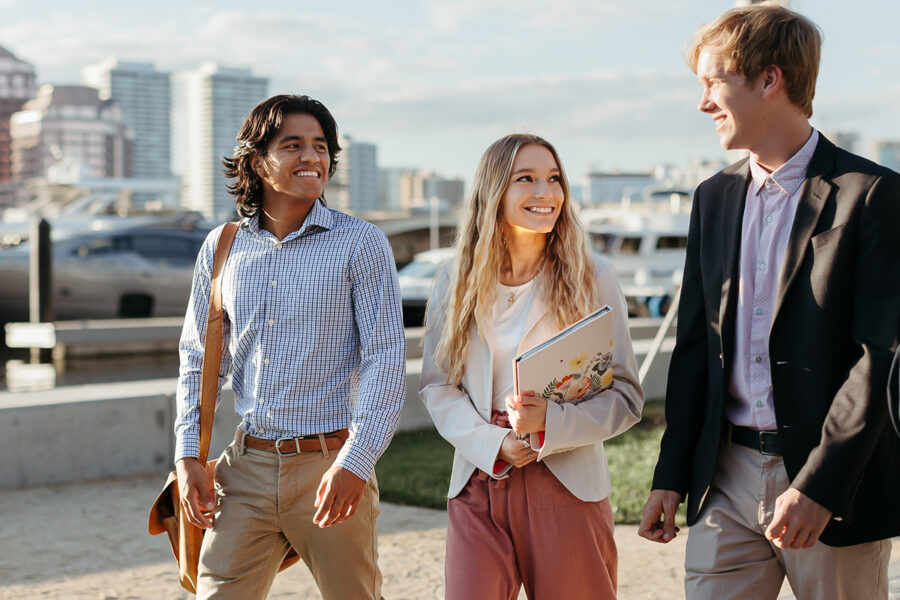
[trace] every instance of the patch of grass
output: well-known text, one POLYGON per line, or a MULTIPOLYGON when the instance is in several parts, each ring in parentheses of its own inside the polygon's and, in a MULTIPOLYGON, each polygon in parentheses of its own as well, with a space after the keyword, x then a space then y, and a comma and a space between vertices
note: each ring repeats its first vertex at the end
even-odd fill
POLYGON ((452 465, 453 447, 441 437, 435 429, 409 432, 397 432, 388 448, 377 463, 376 472, 381 499, 390 502, 432 508, 445 509, 452 465))
MULTIPOLYGON (((446 493, 448 488, 452 463, 453 449, 434 429, 412 432, 398 432, 376 467, 381 499, 391 502, 440 509, 446 508, 446 493)), ((610 498, 616 523, 639 523, 641 516, 641 510, 649 492, 663 428, 657 425, 644 426, 640 425, 605 443, 605 447, 611 473, 612 491, 610 498)), ((678 524, 684 525, 684 505, 675 517, 678 524)))
MULTIPOLYGON (((652 478, 658 455, 660 441, 664 428, 660 426, 645 426, 639 425, 604 444, 611 475, 612 489, 610 497, 616 523, 636 524, 640 522, 642 508, 649 494, 652 478)), ((676 514, 676 523, 682 526, 685 522, 685 508, 683 503, 676 514)))

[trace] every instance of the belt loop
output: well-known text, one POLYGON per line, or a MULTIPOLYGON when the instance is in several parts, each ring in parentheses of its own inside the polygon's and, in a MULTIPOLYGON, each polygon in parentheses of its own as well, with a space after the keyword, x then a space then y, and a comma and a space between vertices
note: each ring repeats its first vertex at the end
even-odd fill
POLYGON ((318 436, 324 458, 330 458, 330 453, 326 443, 325 437, 323 433, 319 433, 318 436))
POLYGON ((238 433, 240 437, 239 442, 239 455, 243 456, 246 451, 246 445, 245 441, 247 432, 240 427, 238 429, 238 433))

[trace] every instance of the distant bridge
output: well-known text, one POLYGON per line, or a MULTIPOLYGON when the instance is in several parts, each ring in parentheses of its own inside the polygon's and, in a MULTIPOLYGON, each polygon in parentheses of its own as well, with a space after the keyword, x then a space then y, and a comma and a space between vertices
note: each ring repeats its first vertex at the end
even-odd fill
MULTIPOLYGON (((392 248, 396 262, 401 265, 412 261, 414 254, 430 249, 431 219, 429 213, 417 213, 376 212, 358 215, 379 227, 386 235, 392 248)), ((437 218, 439 247, 451 246, 460 218, 455 212, 443 212, 438 214, 437 218)))

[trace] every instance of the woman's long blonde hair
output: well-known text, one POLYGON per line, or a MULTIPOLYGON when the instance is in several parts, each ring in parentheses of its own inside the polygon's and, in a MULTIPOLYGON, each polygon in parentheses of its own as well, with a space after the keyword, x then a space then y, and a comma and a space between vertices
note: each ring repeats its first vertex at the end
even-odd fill
POLYGON ((473 324, 477 325, 480 336, 489 328, 501 269, 509 260, 501 212, 502 204, 517 153, 521 147, 534 144, 547 148, 558 166, 564 199, 559 217, 552 231, 547 234, 544 262, 538 275, 538 289, 546 306, 556 309, 557 327, 562 328, 574 322, 596 308, 599 301, 593 262, 583 229, 571 206, 568 181, 562 164, 554 147, 544 139, 531 134, 510 134, 496 141, 484 152, 477 167, 473 184, 456 237, 449 290, 436 307, 429 307, 429 314, 435 311, 445 315, 440 339, 435 352, 435 362, 446 370, 449 384, 459 385, 465 370, 465 363, 473 324))

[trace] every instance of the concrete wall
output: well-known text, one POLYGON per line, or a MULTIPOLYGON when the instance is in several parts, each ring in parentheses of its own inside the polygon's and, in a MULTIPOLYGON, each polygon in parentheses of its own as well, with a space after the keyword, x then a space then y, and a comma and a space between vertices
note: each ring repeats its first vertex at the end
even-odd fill
MULTIPOLYGON (((42 485, 164 471, 172 468, 174 454, 175 378, 141 381, 67 386, 40 392, 0 392, 0 489, 13 489, 42 485)), ((432 427, 432 421, 418 395, 421 358, 407 358, 406 402, 398 426, 399 432, 432 427)), ((216 457, 232 439, 239 420, 233 410, 233 396, 230 388, 225 388, 214 423, 210 455, 216 457)), ((645 381, 645 392, 648 399, 662 399, 673 339, 664 343, 662 352, 645 381)), ((639 365, 648 350, 652 340, 639 338, 652 331, 650 326, 643 335, 635 335, 634 345, 639 365)), ((419 356, 421 330, 410 330, 408 334, 408 356, 419 356)))
MULTIPOLYGON (((0 485, 0 489, 13 489, 42 485, 163 471, 172 468, 174 457, 175 378, 135 382, 70 386, 44 392, 0 393, 0 485)), ((411 361, 407 382, 407 401, 398 426, 398 430, 413 430, 431 426, 431 420, 417 396, 419 361, 411 361)), ((214 422, 210 456, 217 456, 233 438, 239 420, 233 409, 233 396, 230 389, 225 389, 214 422)))

